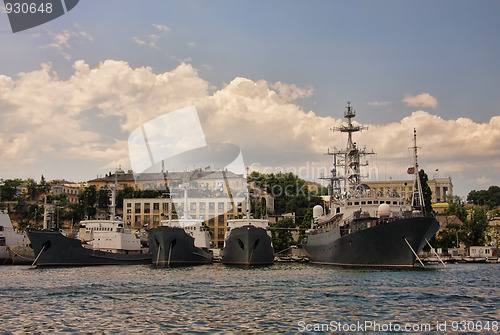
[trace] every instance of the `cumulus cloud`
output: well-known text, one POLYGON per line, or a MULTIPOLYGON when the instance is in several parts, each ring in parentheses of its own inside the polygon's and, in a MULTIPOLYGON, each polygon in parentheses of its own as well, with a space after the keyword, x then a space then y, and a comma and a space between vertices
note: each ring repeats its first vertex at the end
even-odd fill
POLYGON ((106 60, 93 70, 82 60, 74 63, 74 74, 67 80, 60 80, 49 64, 42 64, 40 70, 22 74, 16 79, 0 75, 0 107, 3 121, 0 125, 0 168, 4 171, 10 170, 15 172, 17 165, 34 164, 49 157, 60 159, 75 159, 100 160, 106 166, 108 161, 127 163, 127 147, 125 138, 131 131, 150 119, 176 109, 193 104, 200 98, 207 96, 208 84, 198 77, 197 73, 190 65, 182 64, 172 71, 161 74, 153 74, 150 68, 144 67, 132 69, 126 62, 106 60), (97 124, 89 124, 85 114, 92 109, 99 110, 98 117, 103 120, 115 118, 123 134, 110 134, 95 130, 97 124), (110 135, 114 140, 108 143, 110 135))
MULTIPOLYGON (((236 144, 241 148, 247 164, 255 163, 264 166, 302 166, 309 163, 324 162, 323 155, 328 149, 345 146, 345 135, 329 130, 342 124, 343 108, 335 115, 324 117, 303 109, 294 100, 312 95, 314 90, 280 82, 272 83, 262 80, 254 81, 247 78, 238 77, 215 91, 211 84, 203 79, 191 65, 184 63, 165 73, 153 73, 150 67, 133 68, 125 61, 105 60, 93 69, 81 60, 74 63, 72 76, 64 80, 60 79, 49 64, 43 64, 39 70, 22 74, 15 78, 0 75, 0 108, 4 122, 0 123, 0 169, 15 175, 20 164, 31 164, 34 171, 41 160, 54 161, 54 168, 60 167, 63 160, 81 159, 93 166, 109 169, 118 165, 129 166, 127 140, 130 133, 146 122, 159 116, 194 104, 198 111, 207 142, 223 142, 236 144)), ((367 125, 370 129, 354 135, 356 142, 377 153, 376 160, 381 165, 385 165, 388 173, 394 175, 403 172, 411 162, 409 148, 412 144, 413 129, 417 129, 421 166, 429 172, 439 168, 440 173, 462 175, 481 170, 478 181, 484 181, 500 171, 500 116, 492 117, 488 123, 477 123, 467 118, 445 120, 434 114, 419 110, 397 122, 387 124, 367 125)), ((358 117, 364 112, 359 109, 358 117)))
POLYGON ((414 96, 407 94, 406 94, 404 99, 402 101, 406 104, 411 107, 425 107, 436 108, 438 104, 437 99, 429 94, 430 93, 424 93, 414 96))

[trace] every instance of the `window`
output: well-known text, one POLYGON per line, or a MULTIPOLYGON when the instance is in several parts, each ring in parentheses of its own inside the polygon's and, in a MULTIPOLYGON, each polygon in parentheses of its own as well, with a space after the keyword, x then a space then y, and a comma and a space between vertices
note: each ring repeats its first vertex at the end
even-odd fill
POLYGON ((209 202, 209 211, 211 212, 215 211, 215 202, 209 202))
POLYGON ((153 211, 157 213, 158 211, 159 213, 159 205, 161 204, 157 203, 153 203, 153 211))
POLYGON ((144 203, 144 213, 150 213, 150 203, 144 203))
POLYGON ((223 213, 224 211, 224 204, 223 202, 219 202, 218 205, 218 213, 223 213))
POLYGON ((136 203, 135 206, 135 213, 138 214, 141 212, 141 205, 140 203, 136 203))
POLYGON ((195 212, 196 210, 196 202, 191 202, 190 205, 190 210, 191 212, 195 212))
POLYGON ((200 202, 199 205, 199 210, 201 211, 205 211, 206 209, 206 203, 202 202, 200 202))
POLYGON ((217 230, 218 234, 217 234, 219 239, 223 239, 224 237, 224 228, 217 228, 217 230))

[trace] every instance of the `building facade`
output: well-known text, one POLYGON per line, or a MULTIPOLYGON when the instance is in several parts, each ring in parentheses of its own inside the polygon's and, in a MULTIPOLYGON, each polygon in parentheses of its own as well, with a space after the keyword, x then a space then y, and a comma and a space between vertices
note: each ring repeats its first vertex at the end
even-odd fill
MULTIPOLYGON (((413 190, 413 180, 391 180, 387 181, 363 181, 370 188, 370 192, 381 196, 386 195, 398 195, 403 198, 410 204, 413 190)), ((446 178, 435 178, 427 181, 427 183, 432 192, 432 203, 447 202, 453 197, 453 185, 450 177, 446 178)))
MULTIPOLYGON (((188 198, 188 212, 191 217, 204 221, 206 226, 210 227, 212 246, 218 248, 222 248, 227 227, 227 220, 241 217, 246 210, 246 200, 238 203, 233 203, 224 198, 188 198)), ((123 205, 124 221, 135 229, 147 229, 156 227, 160 225, 162 220, 177 219, 183 216, 184 208, 184 204, 183 199, 159 198, 135 198, 133 199, 124 199, 123 205)))

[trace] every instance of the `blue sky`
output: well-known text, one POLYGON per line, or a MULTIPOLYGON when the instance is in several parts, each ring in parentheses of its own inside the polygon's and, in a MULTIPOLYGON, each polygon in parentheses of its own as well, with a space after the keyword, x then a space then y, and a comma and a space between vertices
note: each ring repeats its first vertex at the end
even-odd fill
MULTIPOLYGON (((206 99, 213 102, 216 91, 228 98, 235 78, 244 78, 254 84, 264 80, 263 92, 278 91, 276 82, 293 87, 296 94, 281 104, 283 111, 293 107, 287 118, 304 120, 311 110, 316 118, 303 123, 304 128, 323 125, 326 130, 341 119, 346 101, 350 100, 358 111, 357 120, 385 134, 406 118, 422 128, 424 134, 429 131, 442 132, 442 136, 426 136, 422 144, 422 159, 428 170, 439 169, 441 177, 451 175, 458 194, 465 195, 470 189, 481 189, 498 183, 499 123, 490 121, 499 115, 500 41, 500 1, 298 1, 195 1, 81 0, 75 8, 58 19, 26 31, 12 34, 6 14, 0 13, 0 39, 4 48, 0 56, 0 74, 18 83, 20 73, 40 73, 43 64, 50 63, 51 82, 61 82, 53 90, 70 83, 76 61, 81 60, 93 70, 107 60, 124 61, 132 70, 148 66, 155 75, 170 73, 183 63, 193 68, 189 75, 197 84, 206 83, 206 99), (482 147, 491 152, 469 156, 482 147), (481 133, 490 138, 488 143, 481 142, 481 133), (439 152, 440 140, 447 152, 439 152), (470 119, 471 123, 457 121, 462 118, 470 119), (469 150, 463 146, 477 146, 469 150)), ((30 168, 11 168, 22 163, 10 150, 11 160, 3 164, 4 177, 35 177, 44 174, 52 178, 83 180, 105 173, 117 162, 127 165, 126 160, 110 159, 107 163, 104 155, 89 155, 84 166, 60 157, 54 152, 75 151, 78 145, 59 148, 52 142, 39 141, 32 144, 42 146, 25 165, 33 164, 30 168)), ((132 117, 105 111, 97 104, 85 105, 85 112, 72 114, 71 120, 77 120, 75 135, 81 130, 97 142, 88 144, 87 150, 106 151, 105 146, 115 145, 115 155, 125 152, 124 144, 131 130, 123 124, 130 124, 132 117)), ((295 131, 294 149, 278 143, 286 143, 286 134, 278 135, 266 153, 261 147, 242 144, 250 160, 260 162, 263 166, 299 165, 300 157, 309 161, 325 146, 341 146, 334 137, 310 141, 295 131)), ((383 143, 369 143, 380 155, 378 161, 391 161, 390 152, 407 147, 412 135, 410 131, 403 144, 391 150, 383 143)), ((11 143, 34 130, 17 124, 15 132, 2 128, 4 143, 11 143)), ((16 112, 6 90, 0 90, 0 114, 16 112)), ((245 116, 238 125, 252 129, 263 129, 245 116)), ((283 129, 274 130, 270 125, 265 135, 270 139, 283 129)), ((198 111, 205 115, 212 109, 199 102, 198 111)), ((144 119, 156 117, 159 113, 145 112, 144 119)), ((180 108, 189 98, 171 104, 180 108)), ((389 175, 397 178, 401 173, 390 169, 389 175)), ((398 158, 398 166, 406 166, 405 158, 398 158)), ((113 64, 114 72, 125 65, 113 64)), ((258 105, 254 96, 249 95, 253 104, 258 105)), ((64 104, 56 108, 64 114, 64 104)), ((65 122, 55 117, 52 122, 65 122)), ((15 94, 23 94, 19 87, 15 94)))

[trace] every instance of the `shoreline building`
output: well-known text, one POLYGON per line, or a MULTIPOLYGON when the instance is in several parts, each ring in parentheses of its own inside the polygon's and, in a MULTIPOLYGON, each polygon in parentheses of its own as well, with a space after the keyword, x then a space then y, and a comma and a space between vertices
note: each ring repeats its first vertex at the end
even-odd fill
MULTIPOLYGON (((387 181, 364 181, 364 184, 368 186, 371 191, 381 196, 383 195, 396 194, 410 202, 411 200, 413 188, 413 180, 389 180, 387 181)), ((436 178, 430 179, 427 183, 432 192, 432 203, 446 202, 453 197, 453 185, 450 177, 445 178, 436 178)))

